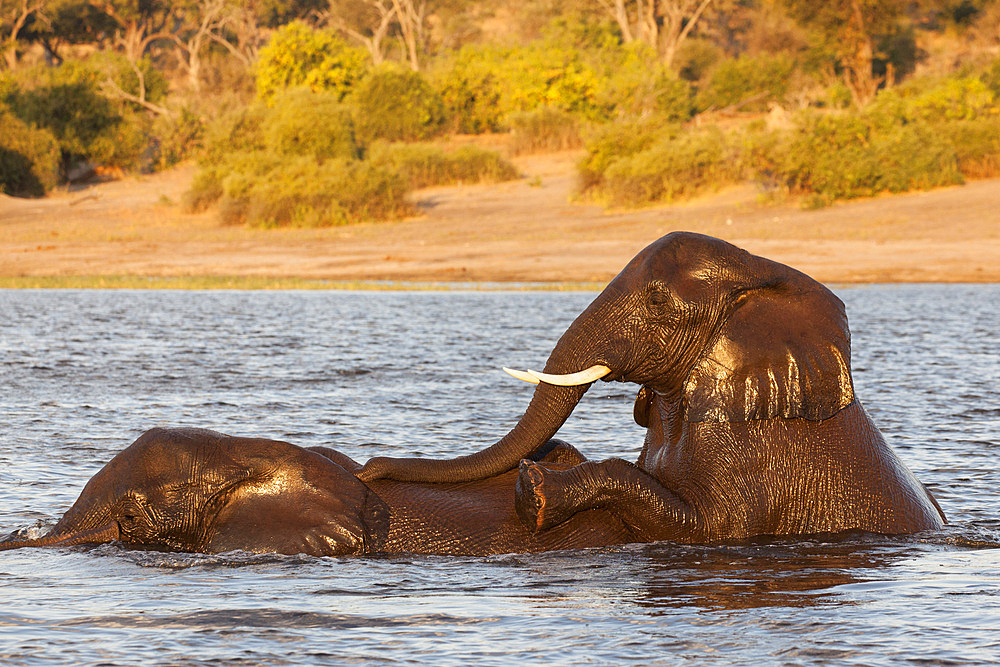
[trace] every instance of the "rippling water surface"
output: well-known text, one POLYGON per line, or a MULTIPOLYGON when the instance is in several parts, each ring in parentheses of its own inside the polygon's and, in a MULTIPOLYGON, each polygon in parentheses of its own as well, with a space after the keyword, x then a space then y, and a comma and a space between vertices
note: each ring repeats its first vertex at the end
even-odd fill
MULTIPOLYGON (((215 556, 126 551, 114 545, 0 552, 0 662, 7 664, 79 663, 228 664, 376 661, 463 664, 618 662, 725 664, 969 664, 1000 661, 1000 347, 1000 285, 904 285, 838 289, 851 319, 857 393, 902 458, 933 491, 952 523, 944 532, 901 538, 862 536, 833 541, 812 539, 720 546, 639 545, 571 552, 474 558, 400 556, 343 559, 235 554, 215 556)), ((360 460, 376 454, 450 456, 481 448, 505 433, 526 406, 532 389, 501 374, 499 366, 538 367, 567 325, 594 296, 587 293, 203 292, 139 291, 0 291, 0 537, 15 529, 45 530, 70 506, 90 476, 149 426, 188 425, 336 448, 360 460)), ((592 458, 637 456, 644 433, 630 419, 635 386, 598 383, 560 433, 592 458)))

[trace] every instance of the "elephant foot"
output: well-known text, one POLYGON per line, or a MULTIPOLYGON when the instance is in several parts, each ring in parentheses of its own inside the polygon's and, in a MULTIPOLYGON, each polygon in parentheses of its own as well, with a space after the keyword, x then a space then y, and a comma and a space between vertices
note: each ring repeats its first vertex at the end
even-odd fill
POLYGON ((558 500, 562 495, 559 490, 559 485, 554 478, 559 476, 558 472, 547 469, 530 460, 522 460, 515 488, 515 510, 522 523, 533 532, 546 530, 569 518, 569 513, 559 506, 558 500))

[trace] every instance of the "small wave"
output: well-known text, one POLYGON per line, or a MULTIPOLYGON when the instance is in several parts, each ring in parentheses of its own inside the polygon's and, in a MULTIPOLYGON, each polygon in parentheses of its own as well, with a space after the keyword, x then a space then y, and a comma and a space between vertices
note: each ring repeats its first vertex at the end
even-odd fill
POLYGON ((452 626, 490 622, 498 619, 468 618, 444 614, 422 614, 393 617, 385 617, 273 609, 218 609, 171 615, 153 616, 143 614, 84 617, 58 622, 61 627, 77 627, 82 626, 106 628, 207 629, 215 628, 229 630, 235 627, 268 628, 321 628, 344 629, 407 627, 434 625, 452 626))

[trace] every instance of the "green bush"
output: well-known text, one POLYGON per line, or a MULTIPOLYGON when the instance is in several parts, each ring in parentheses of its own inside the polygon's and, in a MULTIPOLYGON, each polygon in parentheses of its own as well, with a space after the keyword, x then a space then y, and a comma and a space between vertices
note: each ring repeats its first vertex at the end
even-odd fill
POLYGON ((605 172, 600 196, 611 205, 636 206, 688 196, 739 179, 739 160, 734 147, 719 127, 711 126, 703 129, 681 133, 675 137, 667 137, 658 141, 648 148, 611 164, 605 172))
POLYGON ((418 188, 459 183, 498 182, 519 178, 515 166, 495 152, 473 146, 463 146, 449 153, 437 146, 423 143, 389 144, 381 142, 372 146, 368 156, 368 161, 401 176, 411 188, 418 188))
POLYGON ((379 139, 390 141, 408 141, 428 139, 441 133, 445 120, 443 103, 440 96, 420 73, 395 65, 387 64, 373 70, 357 87, 351 96, 351 101, 355 108, 354 124, 359 138, 364 144, 379 139))
POLYGON ((511 150, 515 155, 548 151, 558 151, 579 148, 584 144, 581 135, 580 119, 570 113, 547 107, 541 107, 533 111, 516 113, 511 116, 509 122, 511 130, 511 150))
POLYGON ((342 100, 365 75, 370 61, 368 53, 362 48, 350 46, 331 31, 312 28, 298 20, 276 30, 269 41, 260 51, 256 65, 256 85, 258 96, 269 103, 276 94, 286 89, 304 86, 316 91, 327 91, 342 100))
POLYGON ((693 115, 691 85, 677 76, 667 67, 661 63, 650 47, 637 42, 624 46, 609 55, 608 68, 604 76, 598 99, 606 118, 629 116, 655 116, 669 122, 684 122, 693 115))
MULTIPOLYGON (((122 57, 109 54, 98 54, 85 61, 68 60, 56 67, 40 66, 23 69, 11 74, 0 88, 3 92, 3 101, 22 121, 48 130, 57 138, 62 154, 62 169, 67 170, 75 161, 84 160, 104 165, 132 169, 147 166, 150 156, 150 119, 135 103, 108 98, 103 89, 105 80, 109 78, 127 92, 137 91, 138 79, 129 65, 126 72, 122 57)), ((158 99, 165 91, 163 80, 148 64, 143 63, 151 99, 158 99)))
POLYGON ((545 106, 591 118, 604 117, 601 96, 602 77, 587 61, 582 52, 574 48, 537 41, 518 47, 490 45, 473 47, 467 46, 439 62, 432 75, 432 80, 444 103, 446 113, 457 130, 467 132, 494 131, 507 128, 510 117, 516 113, 529 111, 545 106))
POLYGON ((995 99, 1000 99, 1000 57, 993 62, 992 66, 983 73, 980 78, 987 88, 992 91, 995 99))
POLYGON ((0 106, 0 192, 17 196, 40 197, 58 183, 60 155, 58 144, 51 132, 28 125, 0 106))
POLYGON ((431 84, 438 93, 443 104, 445 116, 453 131, 474 134, 501 130, 504 125, 504 112, 501 107, 502 83, 504 78, 501 64, 484 54, 485 47, 466 46, 437 61, 430 73, 431 84))
POLYGON ((338 158, 320 162, 310 156, 277 155, 265 152, 232 154, 226 164, 201 169, 185 199, 188 206, 198 210, 217 202, 223 222, 261 227, 296 226, 326 226, 373 220, 396 219, 412 212, 412 208, 405 198, 407 188, 403 178, 381 167, 365 162, 338 158))
POLYGON ((190 106, 183 106, 178 111, 176 116, 160 116, 155 119, 151 129, 156 142, 155 160, 157 168, 169 168, 195 155, 204 146, 206 127, 206 122, 196 110, 190 106))
POLYGON ((897 192, 963 182, 955 151, 946 137, 930 125, 919 123, 881 125, 865 114, 810 114, 805 116, 801 125, 779 149, 781 153, 776 158, 778 177, 791 192, 810 194, 807 204, 824 205, 838 199, 872 196, 884 191, 897 192))
POLYGON ((222 161, 231 153, 262 151, 267 147, 264 129, 268 108, 260 102, 232 110, 206 126, 204 139, 203 162, 211 164, 222 161))
POLYGON ((943 125, 936 129, 951 143, 955 151, 959 170, 968 178, 989 178, 1000 176, 1000 115, 990 115, 980 118, 951 122, 943 125))
POLYGON ((979 80, 955 79, 881 94, 865 109, 836 112, 810 110, 799 115, 790 129, 769 130, 762 120, 724 132, 718 128, 685 128, 634 121, 613 123, 597 132, 587 145, 587 154, 579 167, 582 193, 610 204, 632 206, 688 196, 714 185, 750 178, 804 197, 805 205, 820 206, 838 200, 961 183, 965 177, 982 177, 1000 174, 1000 117, 993 98, 979 80))
POLYGON ((309 154, 320 160, 337 157, 346 158, 357 158, 359 154, 350 108, 339 101, 337 95, 326 92, 313 92, 308 89, 299 88, 288 91, 274 97, 271 108, 267 109, 262 119, 262 135, 266 149, 280 154, 297 155, 309 154))
POLYGON ((701 110, 737 107, 744 111, 762 110, 767 108, 768 101, 783 101, 788 91, 790 79, 795 66, 794 62, 789 56, 774 56, 770 55, 752 56, 742 55, 736 58, 724 60, 717 65, 708 77, 696 96, 696 106, 701 110))
POLYGON ((598 192, 602 188, 607 170, 618 160, 626 159, 649 148, 660 138, 677 136, 681 128, 676 125, 663 125, 656 119, 644 119, 626 119, 599 127, 586 142, 586 154, 578 166, 580 192, 585 194, 598 192))

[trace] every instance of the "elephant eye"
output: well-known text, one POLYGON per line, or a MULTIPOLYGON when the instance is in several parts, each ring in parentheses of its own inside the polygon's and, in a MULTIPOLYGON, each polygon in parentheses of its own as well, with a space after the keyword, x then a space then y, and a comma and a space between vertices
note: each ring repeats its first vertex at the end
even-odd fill
POLYGON ((664 286, 655 284, 650 287, 648 295, 648 300, 649 304, 655 307, 661 307, 670 304, 673 300, 671 294, 664 286))

